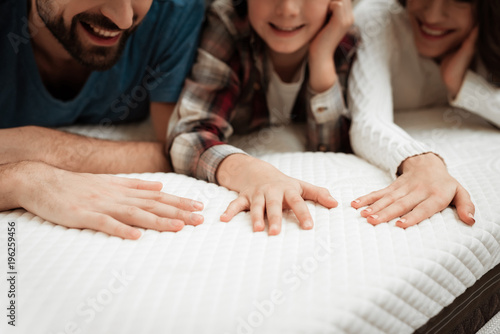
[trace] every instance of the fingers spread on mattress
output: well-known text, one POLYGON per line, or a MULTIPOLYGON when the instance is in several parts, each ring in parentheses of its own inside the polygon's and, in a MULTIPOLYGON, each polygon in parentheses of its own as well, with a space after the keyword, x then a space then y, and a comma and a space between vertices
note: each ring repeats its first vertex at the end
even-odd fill
POLYGON ((399 227, 406 228, 417 224, 443 210, 451 204, 455 205, 460 219, 468 225, 474 224, 474 206, 468 193, 448 172, 442 160, 433 153, 413 157, 406 160, 402 166, 403 173, 388 187, 361 197, 350 204, 357 209, 368 206, 361 212, 361 216, 366 218, 370 224, 377 225, 401 217, 395 224, 399 227))
POLYGON ((276 235, 280 233, 282 228, 282 217, 284 209, 290 209, 296 216, 302 229, 313 229, 313 219, 304 200, 312 200, 330 209, 338 205, 327 189, 315 186, 305 182, 289 177, 268 163, 251 157, 232 155, 233 162, 240 166, 231 183, 225 186, 240 193, 238 198, 231 202, 220 218, 222 222, 228 222, 241 211, 249 211, 254 232, 265 231, 265 217, 267 216, 269 227, 268 231, 269 235, 276 235))
POLYGON ((138 239, 142 233, 135 227, 165 231, 180 231, 186 224, 193 225, 200 225, 203 221, 203 216, 193 212, 203 208, 203 204, 198 202, 163 193, 161 183, 104 175, 69 172, 41 163, 31 162, 25 166, 27 176, 31 173, 37 176, 34 182, 27 182, 25 187, 30 191, 25 191, 19 203, 25 209, 49 221, 71 228, 91 229, 127 239, 138 239))

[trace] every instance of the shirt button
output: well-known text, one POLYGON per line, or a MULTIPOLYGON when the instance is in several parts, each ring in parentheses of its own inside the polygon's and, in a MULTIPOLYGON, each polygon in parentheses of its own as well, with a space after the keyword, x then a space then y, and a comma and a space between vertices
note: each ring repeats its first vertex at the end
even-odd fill
POLYGON ((254 86, 254 89, 255 91, 259 91, 261 88, 260 84, 257 82, 255 82, 253 88, 254 86))
POLYGON ((321 113, 326 111, 328 109, 325 107, 318 107, 317 110, 318 113, 321 113))
POLYGON ((326 152, 328 148, 327 146, 323 144, 319 144, 318 147, 318 151, 322 152, 326 152))

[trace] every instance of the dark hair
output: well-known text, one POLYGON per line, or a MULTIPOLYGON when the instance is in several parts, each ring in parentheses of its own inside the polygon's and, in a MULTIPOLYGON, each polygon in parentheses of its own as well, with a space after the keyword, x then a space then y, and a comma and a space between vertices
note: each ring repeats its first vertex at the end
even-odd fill
MULTIPOLYGON (((478 24, 479 30, 479 34, 476 46, 479 57, 484 64, 489 73, 488 80, 497 86, 500 86, 500 4, 500 0, 454 0, 456 1, 473 3, 475 7, 475 20, 478 24)), ((407 0, 398 0, 402 6, 406 6, 407 0)))
POLYGON ((241 17, 245 17, 248 13, 247 1, 245 0, 233 0, 233 5, 237 14, 241 17))

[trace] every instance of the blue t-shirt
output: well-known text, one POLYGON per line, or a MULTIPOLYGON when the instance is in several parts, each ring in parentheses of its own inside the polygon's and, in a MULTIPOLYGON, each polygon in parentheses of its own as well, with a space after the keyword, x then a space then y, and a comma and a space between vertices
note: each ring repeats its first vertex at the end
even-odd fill
POLYGON ((192 65, 198 43, 198 37, 204 14, 204 0, 154 0, 150 10, 137 30, 130 36, 120 60, 109 70, 102 72, 93 71, 80 92, 73 100, 64 101, 54 98, 44 86, 35 61, 28 28, 27 0, 0 0, 0 128, 33 125, 53 127, 78 123, 107 125, 113 123, 131 122, 143 119, 148 115, 150 102, 176 102, 181 92, 184 80, 192 65))

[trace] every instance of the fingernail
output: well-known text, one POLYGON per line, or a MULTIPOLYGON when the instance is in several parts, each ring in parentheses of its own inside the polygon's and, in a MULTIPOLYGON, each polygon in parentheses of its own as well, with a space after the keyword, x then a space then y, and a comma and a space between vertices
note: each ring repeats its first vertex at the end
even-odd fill
POLYGON ((372 219, 374 220, 377 220, 379 216, 377 215, 372 215, 368 217, 372 219))
POLYGON ((358 204, 361 202, 359 201, 361 200, 357 199, 353 201, 351 202, 353 203, 358 204))
POLYGON ((313 226, 313 222, 309 220, 308 220, 304 222, 303 227, 306 229, 311 229, 313 226))
POLYGON ((262 230, 264 226, 260 223, 256 223, 255 225, 254 223, 254 232, 258 232, 262 231, 262 230))
POLYGON ((131 235, 133 239, 137 239, 136 240, 141 238, 143 234, 140 230, 136 229, 132 231, 131 235))
POLYGON ((272 235, 277 235, 279 232, 279 230, 277 226, 272 226, 269 230, 269 234, 272 235))
POLYGON ((469 213, 468 216, 473 220, 473 224, 476 222, 474 218, 474 215, 471 213, 469 213))
POLYGON ((191 204, 194 209, 198 210, 202 210, 204 206, 203 203, 196 201, 192 201, 191 204))
POLYGON ((174 220, 172 223, 173 227, 175 228, 182 229, 185 225, 185 223, 183 221, 179 220, 174 220))
POLYGON ((198 214, 192 213, 190 216, 190 220, 195 223, 199 223, 203 222, 203 216, 202 216, 198 214))
POLYGON ((328 196, 328 198, 327 199, 332 202, 335 201, 336 201, 332 196, 328 196))
POLYGON ((372 208, 366 208, 368 209, 363 210, 363 212, 368 213, 369 213, 373 211, 372 208))
POLYGON ((398 220, 396 224, 399 224, 397 223, 401 224, 405 224, 407 220, 405 218, 401 218, 403 219, 398 220))

